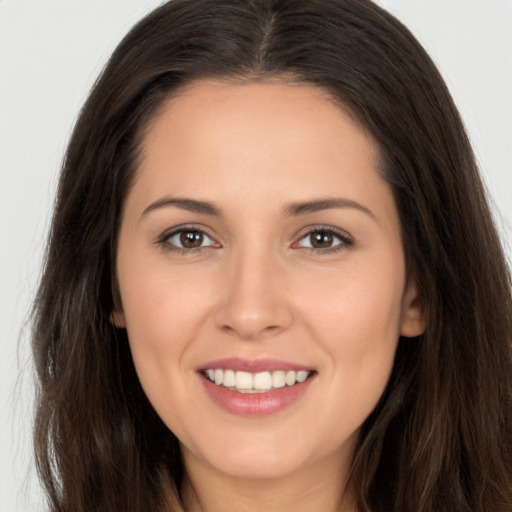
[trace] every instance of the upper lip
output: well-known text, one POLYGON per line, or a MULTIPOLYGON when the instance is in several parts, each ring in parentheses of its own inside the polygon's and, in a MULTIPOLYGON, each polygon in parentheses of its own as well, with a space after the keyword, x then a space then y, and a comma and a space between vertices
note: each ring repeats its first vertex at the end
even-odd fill
POLYGON ((221 369, 226 370, 243 371, 251 373, 256 373, 266 371, 270 371, 271 372, 281 370, 290 371, 294 370, 299 371, 303 370, 308 371, 313 371, 312 367, 287 361, 269 358, 257 359, 246 359, 238 357, 231 357, 209 361, 198 367, 198 371, 210 369, 221 369))

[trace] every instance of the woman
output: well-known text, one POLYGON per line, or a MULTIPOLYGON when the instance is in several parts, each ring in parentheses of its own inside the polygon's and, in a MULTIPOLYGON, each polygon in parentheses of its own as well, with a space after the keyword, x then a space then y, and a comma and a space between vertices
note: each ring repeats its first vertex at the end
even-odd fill
POLYGON ((88 99, 72 136, 62 173, 44 274, 36 304, 33 347, 41 385, 35 435, 38 465, 53 510, 212 510, 461 511, 504 511, 512 508, 512 380, 510 279, 468 141, 446 87, 428 56, 401 23, 369 1, 321 0, 308 2, 173 0, 143 19, 121 42, 88 99))

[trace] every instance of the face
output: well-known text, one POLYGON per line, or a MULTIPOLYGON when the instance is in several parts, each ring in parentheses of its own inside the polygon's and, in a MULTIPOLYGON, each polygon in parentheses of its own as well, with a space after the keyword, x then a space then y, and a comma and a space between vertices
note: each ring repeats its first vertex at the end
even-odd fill
POLYGON ((309 467, 342 465, 351 459, 359 427, 374 408, 388 381, 399 336, 416 336, 423 330, 414 280, 406 276, 399 221, 391 189, 378 173, 378 149, 373 139, 317 87, 279 83, 199 82, 188 87, 164 104, 146 132, 140 166, 126 201, 119 236, 117 267, 122 306, 113 314, 117 326, 126 327, 138 377, 156 412, 181 441, 185 462, 227 475, 251 478, 281 476, 309 467))

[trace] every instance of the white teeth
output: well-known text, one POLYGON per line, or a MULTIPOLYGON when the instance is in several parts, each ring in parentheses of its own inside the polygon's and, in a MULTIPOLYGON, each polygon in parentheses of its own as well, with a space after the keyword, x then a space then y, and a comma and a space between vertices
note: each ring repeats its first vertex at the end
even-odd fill
MULTIPOLYGON (((237 371, 235 379, 235 387, 239 390, 249 390, 253 388, 253 377, 251 373, 241 371, 237 371)), ((227 370, 226 372, 231 371, 227 370)))
POLYGON ((277 388, 281 388, 285 386, 286 384, 286 376, 284 371, 274 371, 272 375, 272 387, 277 388))
POLYGON ((287 385, 290 386, 294 385, 296 381, 296 372, 294 371, 288 371, 286 374, 285 380, 287 385))
POLYGON ((304 382, 307 378, 309 376, 309 372, 307 371, 298 371, 297 374, 296 378, 298 383, 304 382))
POLYGON ((261 372, 254 375, 253 386, 254 390, 267 390, 271 389, 272 385, 272 377, 270 372, 261 372))
POLYGON ((216 385, 219 385, 223 384, 223 374, 224 374, 223 370, 220 369, 216 369, 214 372, 214 381, 216 385))
POLYGON ((272 389, 277 389, 303 382, 307 379, 311 372, 302 370, 300 371, 286 371, 280 370, 272 372, 266 371, 253 374, 245 371, 236 371, 229 369, 225 370, 221 369, 207 369, 204 373, 208 379, 216 384, 244 393, 254 393, 270 391, 272 389))
POLYGON ((232 370, 225 370, 224 373, 223 380, 222 384, 227 387, 231 387, 235 386, 235 372, 232 370))

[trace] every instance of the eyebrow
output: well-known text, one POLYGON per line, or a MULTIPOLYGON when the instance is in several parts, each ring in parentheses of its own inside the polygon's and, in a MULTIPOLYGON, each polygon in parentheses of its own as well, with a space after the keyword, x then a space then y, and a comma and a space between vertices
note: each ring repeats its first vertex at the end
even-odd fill
POLYGON ((283 216, 296 216, 311 213, 313 213, 329 209, 344 208, 350 208, 358 210, 369 216, 376 221, 376 218, 371 210, 356 201, 344 198, 327 198, 310 201, 292 203, 286 206, 283 210, 283 216))
MULTIPOLYGON (((327 198, 301 202, 296 202, 286 205, 282 211, 283 216, 298 216, 330 209, 343 208, 352 208, 362 212, 376 220, 375 216, 371 210, 356 201, 344 198, 327 198)), ((155 210, 167 207, 172 206, 196 213, 204 214, 218 217, 222 217, 222 210, 212 203, 188 198, 182 198, 164 197, 152 203, 144 210, 141 216, 142 217, 155 210)))
POLYGON ((220 209, 211 203, 205 201, 201 201, 185 198, 178 198, 164 197, 150 204, 143 212, 141 216, 142 217, 155 210, 165 207, 174 206, 192 212, 221 217, 222 214, 220 209))

